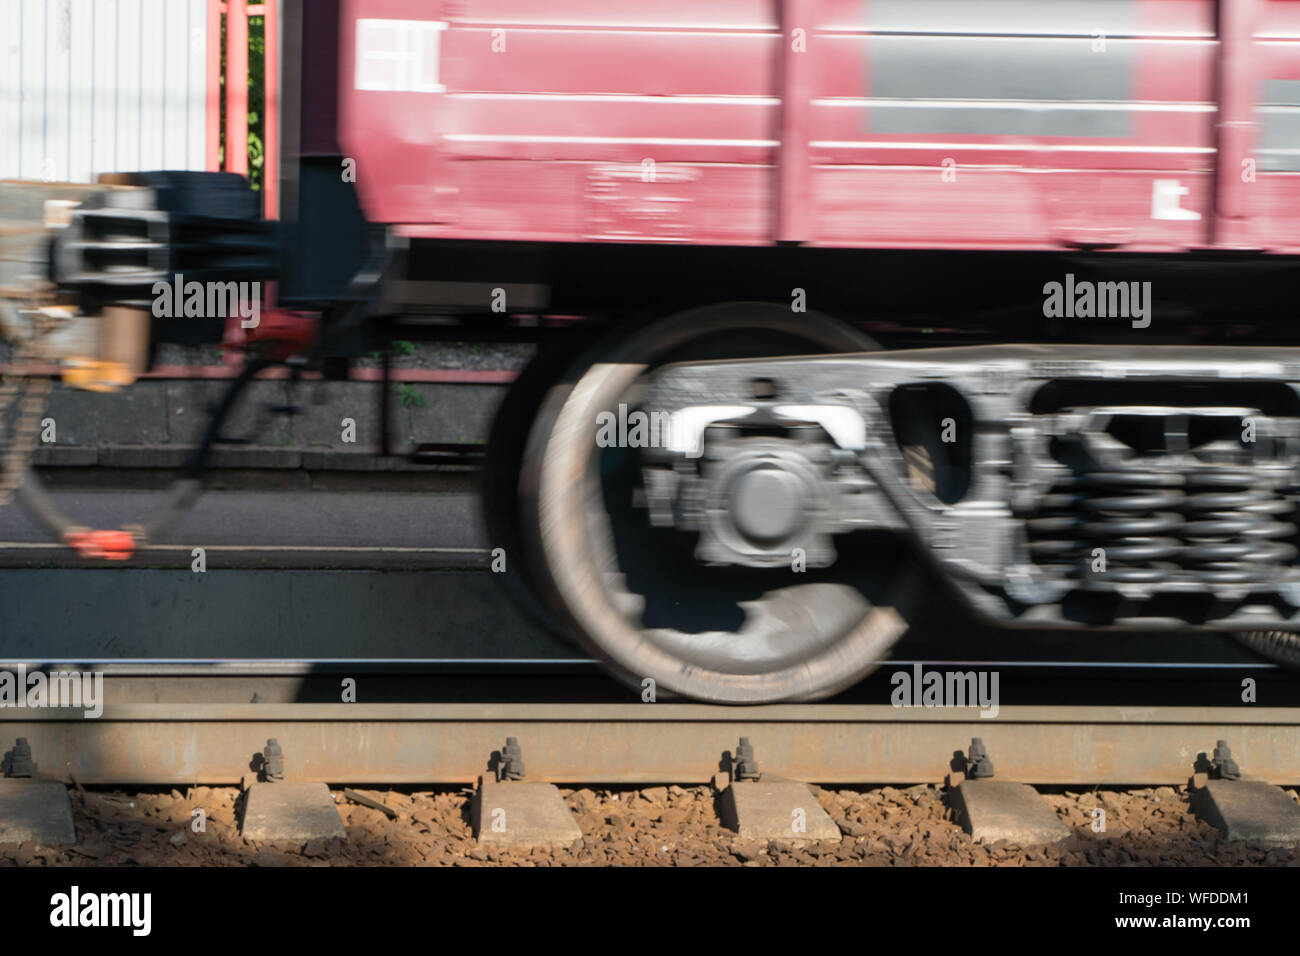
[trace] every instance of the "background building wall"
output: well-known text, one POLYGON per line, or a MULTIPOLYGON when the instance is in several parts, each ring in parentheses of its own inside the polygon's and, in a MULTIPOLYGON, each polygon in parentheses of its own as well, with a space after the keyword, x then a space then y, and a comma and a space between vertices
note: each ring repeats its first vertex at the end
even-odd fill
POLYGON ((207 156, 207 112, 208 0, 6 0, 0 4, 0 177, 90 183, 99 173, 159 169, 204 170, 207 156))

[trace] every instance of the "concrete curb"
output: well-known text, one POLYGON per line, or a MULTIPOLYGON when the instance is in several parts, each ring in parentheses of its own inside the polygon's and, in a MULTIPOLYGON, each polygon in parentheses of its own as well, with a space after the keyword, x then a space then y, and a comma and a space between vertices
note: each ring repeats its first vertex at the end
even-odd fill
MULTIPOLYGON (((398 456, 418 444, 485 445, 496 409, 509 387, 503 384, 403 384, 401 393, 390 396, 390 431, 395 457, 378 458, 380 434, 378 385, 370 382, 306 382, 294 387, 283 381, 258 381, 250 383, 222 432, 248 444, 223 444, 212 451, 211 468, 385 472, 423 469, 398 456), (280 410, 292 405, 293 415, 280 410)), ((52 419, 52 441, 39 445, 32 456, 35 466, 49 468, 173 469, 183 466, 201 439, 210 412, 228 384, 222 380, 193 379, 185 380, 146 380, 118 393, 95 393, 56 386, 42 418, 52 419)))

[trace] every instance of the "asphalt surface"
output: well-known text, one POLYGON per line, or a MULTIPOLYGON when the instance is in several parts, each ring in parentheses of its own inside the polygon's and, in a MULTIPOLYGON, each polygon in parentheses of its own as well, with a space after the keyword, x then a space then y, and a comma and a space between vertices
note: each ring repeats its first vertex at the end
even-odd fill
MULTIPOLYGON (((586 661, 590 657, 516 611, 490 567, 491 553, 475 493, 434 494, 308 491, 209 491, 163 543, 123 563, 79 560, 69 548, 53 543, 13 504, 0 509, 0 659, 58 661, 396 660, 409 661, 586 661), (193 548, 203 547, 207 572, 193 573, 193 548)), ((892 657, 899 661, 1012 663, 1017 662, 1127 667, 1133 664, 1225 665, 1257 669, 1259 660, 1224 635, 1117 632, 1006 631, 979 624, 938 600, 926 604, 892 657)), ((137 521, 161 495, 160 491, 58 491, 55 498, 67 513, 89 525, 110 528, 137 521)), ((508 554, 506 573, 518 573, 508 554)))
MULTIPOLYGON (((133 567, 191 567, 193 548, 204 548, 209 568, 324 567, 345 568, 486 567, 490 550, 475 494, 365 493, 315 490, 311 491, 207 491, 162 541, 154 542, 129 564, 133 567)), ((139 522, 164 500, 165 491, 78 490, 53 492, 54 501, 67 516, 88 527, 111 529, 139 522)), ((83 562, 67 547, 53 540, 14 503, 0 509, 0 567, 61 567, 102 566, 103 562, 83 562)))

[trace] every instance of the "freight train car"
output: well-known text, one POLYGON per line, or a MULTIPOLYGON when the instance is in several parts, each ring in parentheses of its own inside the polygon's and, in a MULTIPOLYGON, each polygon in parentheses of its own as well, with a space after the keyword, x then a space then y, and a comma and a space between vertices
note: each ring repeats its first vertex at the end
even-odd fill
MULTIPOLYGON (((910 606, 942 587, 979 615, 1007 626, 1226 630, 1289 660, 1300 621, 1300 354, 1293 311, 1300 246, 1300 4, 1294 0, 720 0, 637 4, 596 0, 349 0, 285 4, 283 262, 262 262, 263 226, 197 179, 159 181, 136 219, 173 224, 186 242, 157 238, 148 268, 254 272, 278 275, 281 306, 319 315, 319 326, 275 322, 263 363, 297 356, 333 369, 372 335, 533 338, 542 348, 500 411, 486 467, 485 510, 495 543, 515 557, 507 580, 520 602, 597 652, 625 681, 711 701, 751 702, 822 697, 861 678, 900 635, 910 606)), ((87 209, 56 242, 55 279, 89 310, 141 304, 147 267, 94 262, 96 212, 87 209)))

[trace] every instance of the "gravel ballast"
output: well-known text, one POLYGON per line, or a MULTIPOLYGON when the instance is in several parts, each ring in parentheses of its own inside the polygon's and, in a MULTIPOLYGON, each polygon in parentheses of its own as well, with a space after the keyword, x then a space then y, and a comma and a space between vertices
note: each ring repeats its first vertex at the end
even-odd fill
POLYGON ((557 865, 676 866, 1022 866, 1299 865, 1300 850, 1229 842, 1190 812, 1186 788, 1045 792, 1044 798, 1073 834, 1061 843, 1043 847, 974 844, 953 820, 940 787, 923 785, 906 788, 820 789, 816 796, 844 835, 839 843, 742 840, 719 824, 715 793, 708 787, 653 787, 636 790, 564 789, 563 796, 584 834, 572 848, 532 851, 477 847, 468 821, 469 791, 359 790, 396 813, 396 818, 346 799, 341 790, 332 791, 349 839, 278 845, 246 843, 237 832, 237 787, 195 787, 186 792, 70 790, 79 843, 72 848, 0 843, 0 863, 10 865, 85 866, 339 866, 372 865, 425 866, 557 865), (204 809, 204 831, 193 829, 195 807, 204 809), (1104 811, 1104 830, 1093 830, 1100 822, 1097 807, 1104 811))

